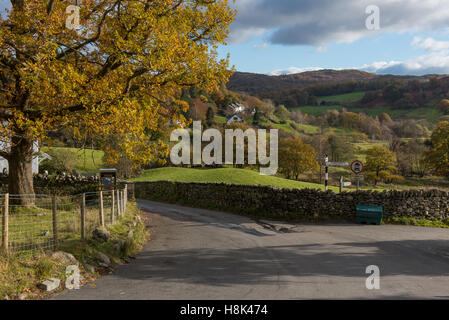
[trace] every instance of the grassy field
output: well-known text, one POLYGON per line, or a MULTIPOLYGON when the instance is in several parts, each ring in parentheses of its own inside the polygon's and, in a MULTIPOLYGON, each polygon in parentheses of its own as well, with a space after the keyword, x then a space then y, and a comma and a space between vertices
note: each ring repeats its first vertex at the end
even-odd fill
POLYGON ((311 134, 315 134, 319 132, 319 127, 317 126, 312 125, 295 123, 295 125, 301 132, 299 132, 292 127, 291 124, 294 121, 288 120, 283 124, 271 122, 265 122, 261 124, 267 127, 269 127, 270 126, 279 130, 283 130, 288 133, 298 134, 300 133, 304 133, 309 135, 311 134))
POLYGON ((219 115, 215 116, 215 122, 218 124, 226 124, 226 117, 222 116, 217 116, 219 115))
POLYGON ((290 111, 300 111, 304 114, 306 114, 314 116, 319 116, 324 114, 329 110, 340 110, 343 108, 340 106, 336 105, 334 106, 305 106, 293 108, 290 109, 290 111))
MULTIPOLYGON (((384 113, 388 114, 394 119, 425 119, 433 123, 438 122, 443 115, 438 109, 429 107, 427 108, 405 109, 394 109, 390 107, 386 106, 377 106, 372 108, 348 107, 349 111, 357 113, 364 113, 372 117, 379 116, 384 113)), ((295 111, 299 110, 304 114, 315 116, 319 116, 325 114, 329 110, 341 110, 343 106, 336 105, 334 106, 306 106, 291 108, 290 111, 295 111)))
MULTIPOLYGON (((172 167, 165 167, 167 168, 162 168, 147 170, 140 176, 134 179, 134 181, 167 181, 190 182, 223 183, 254 185, 269 185, 281 188, 299 188, 324 189, 323 185, 305 182, 289 180, 273 176, 264 176, 259 174, 259 172, 250 170, 230 168, 214 169, 196 169, 172 167)), ((337 187, 331 187, 332 191, 338 191, 337 187)))
POLYGON ((283 124, 272 123, 268 123, 268 126, 271 126, 279 130, 283 130, 288 133, 297 133, 297 131, 290 126, 289 121, 287 123, 283 124))
POLYGON ((320 128, 317 126, 305 124, 296 124, 307 134, 316 134, 320 132, 320 128))
POLYGON ((361 133, 361 132, 355 129, 346 128, 342 127, 331 127, 325 129, 325 134, 329 135, 329 134, 333 133, 338 136, 344 135, 349 136, 347 135, 357 134, 361 133))
POLYGON ((354 92, 346 94, 335 95, 331 96, 327 96, 319 97, 317 98, 318 102, 324 101, 333 102, 346 103, 350 103, 355 102, 361 99, 362 99, 366 92, 364 91, 362 92, 354 92))
POLYGON ((379 146, 386 147, 388 146, 388 142, 384 141, 374 141, 372 142, 354 143, 355 148, 356 147, 358 147, 362 150, 365 151, 375 146, 379 146))
MULTIPOLYGON (((371 108, 349 107, 348 110, 352 112, 358 113, 362 112, 374 117, 386 113, 395 119, 425 119, 434 123, 439 121, 443 113, 436 109, 435 104, 439 101, 433 101, 428 107, 409 109, 396 109, 386 105, 379 105, 371 108)), ((352 93, 319 97, 317 98, 318 102, 326 101, 329 102, 334 102, 344 104, 350 104, 361 100, 366 92, 354 92, 352 93)), ((324 114, 327 110, 341 110, 343 106, 337 105, 333 106, 304 106, 290 109, 291 111, 300 110, 302 113, 317 116, 324 114)))
POLYGON ((368 115, 373 117, 381 115, 382 113, 386 113, 390 115, 394 119, 425 119, 431 122, 438 122, 443 113, 437 109, 432 107, 423 108, 407 109, 394 109, 388 106, 377 106, 373 108, 348 108, 352 112, 358 113, 362 112, 368 115))
POLYGON ((69 150, 76 156, 77 162, 75 167, 76 171, 81 173, 92 174, 98 173, 100 168, 104 167, 103 159, 104 153, 103 151, 99 150, 84 149, 72 148, 49 147, 45 147, 41 149, 43 152, 47 152, 52 149, 54 150, 63 149, 69 150))

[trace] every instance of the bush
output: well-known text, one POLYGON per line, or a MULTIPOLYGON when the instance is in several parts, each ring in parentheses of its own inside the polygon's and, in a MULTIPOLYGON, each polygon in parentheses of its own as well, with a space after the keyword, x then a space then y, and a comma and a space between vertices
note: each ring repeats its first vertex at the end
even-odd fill
POLYGON ((68 149, 51 149, 48 153, 51 157, 51 159, 48 159, 42 162, 40 166, 41 171, 47 170, 51 174, 58 174, 64 172, 72 172, 75 168, 77 161, 77 156, 68 149))
POLYGON ((43 257, 39 260, 38 260, 35 266, 35 270, 36 278, 41 281, 49 278, 52 277, 57 270, 57 266, 53 261, 46 257, 43 257))
MULTIPOLYGON (((106 154, 103 160, 110 167, 116 168, 118 173, 118 178, 123 178, 128 179, 134 176, 137 176, 142 173, 143 169, 140 165, 136 165, 129 159, 125 156, 120 156, 118 160, 116 162, 110 161, 108 161, 106 154)), ((160 161, 156 161, 157 167, 161 167, 161 163, 160 161)))
POLYGON ((296 131, 300 133, 305 133, 305 130, 301 128, 301 126, 294 122, 290 122, 290 126, 296 131))

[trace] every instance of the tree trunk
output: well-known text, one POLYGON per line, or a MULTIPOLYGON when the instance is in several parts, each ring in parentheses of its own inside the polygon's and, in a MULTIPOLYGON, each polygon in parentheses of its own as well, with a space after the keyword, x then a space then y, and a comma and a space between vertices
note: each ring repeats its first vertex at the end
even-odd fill
POLYGON ((32 168, 33 150, 33 141, 29 139, 17 137, 12 138, 12 144, 8 161, 9 165, 9 177, 8 181, 9 193, 13 195, 21 195, 20 199, 17 200, 17 204, 24 205, 34 205, 35 197, 34 193, 32 168))

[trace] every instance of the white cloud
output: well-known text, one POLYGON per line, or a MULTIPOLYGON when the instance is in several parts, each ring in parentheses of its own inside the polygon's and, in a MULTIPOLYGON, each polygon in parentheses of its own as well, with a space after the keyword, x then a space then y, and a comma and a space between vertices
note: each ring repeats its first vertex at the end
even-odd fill
POLYGON ((234 45, 238 45, 244 43, 257 36, 262 35, 268 31, 268 29, 264 28, 253 27, 249 27, 244 30, 240 30, 237 32, 231 32, 228 39, 231 44, 234 45))
POLYGON ((380 70, 384 70, 392 68, 400 65, 404 63, 403 62, 397 61, 378 61, 370 64, 366 64, 360 67, 356 67, 355 69, 359 69, 364 71, 376 73, 380 70))
POLYGON ((429 53, 402 62, 394 61, 387 62, 383 61, 373 63, 369 65, 362 66, 360 69, 372 72, 383 74, 419 75, 430 74, 449 74, 449 41, 440 41, 430 37, 423 39, 416 36, 410 44, 414 49, 423 49, 429 53))
POLYGON ((432 38, 420 39, 422 38, 416 37, 412 41, 411 45, 416 48, 419 49, 423 49, 429 51, 444 51, 448 49, 449 49, 449 41, 438 41, 432 38))
MULTIPOLYGON (((412 48, 425 50, 428 53, 405 61, 379 61, 352 68, 356 69, 379 74, 412 75, 439 74, 449 74, 449 41, 440 41, 430 37, 423 39, 416 36, 410 44, 412 48)), ((319 67, 313 68, 307 68, 289 67, 291 68, 276 70, 270 73, 272 75, 291 74, 324 69, 319 67)))
POLYGON ((266 42, 262 44, 257 44, 253 45, 253 48, 256 49, 261 50, 265 49, 269 47, 269 43, 267 42, 266 42))
POLYGON ((322 53, 327 52, 328 48, 325 46, 318 46, 316 49, 317 52, 322 53))
POLYGON ((306 72, 313 71, 323 70, 325 68, 317 67, 302 67, 304 68, 296 67, 288 67, 290 68, 274 70, 268 74, 274 76, 285 75, 294 74, 306 72))
POLYGON ((445 28, 449 27, 449 0, 376 0, 375 4, 380 8, 380 30, 376 31, 367 30, 365 22, 368 16, 365 11, 366 7, 373 4, 372 0, 275 0, 237 0, 236 5, 239 10, 235 23, 231 27, 231 41, 243 42, 265 33, 269 38, 269 43, 288 45, 311 45, 319 47, 334 42, 353 42, 364 37, 369 37, 381 33, 391 33, 412 32, 445 28))
POLYGON ((440 74, 449 74, 449 56, 443 52, 433 52, 409 60, 400 62, 396 61, 384 62, 386 61, 375 62, 371 64, 362 66, 360 70, 382 74, 411 75, 440 74))

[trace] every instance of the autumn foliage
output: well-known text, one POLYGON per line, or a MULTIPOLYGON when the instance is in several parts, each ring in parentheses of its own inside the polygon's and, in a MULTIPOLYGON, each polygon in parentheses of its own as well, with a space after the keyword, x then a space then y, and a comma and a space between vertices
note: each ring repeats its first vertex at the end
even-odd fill
POLYGON ((437 127, 432 134, 431 139, 432 147, 425 155, 425 159, 427 163, 433 171, 435 173, 439 175, 449 177, 449 122, 444 121, 439 123, 437 127))
POLYGON ((32 142, 44 139, 51 131, 63 126, 70 126, 80 139, 87 134, 106 138, 112 134, 120 137, 118 147, 107 154, 113 157, 123 152, 132 161, 147 162, 151 160, 155 149, 162 148, 162 142, 149 139, 148 133, 156 131, 163 118, 178 123, 185 122, 180 112, 188 108, 188 104, 180 100, 180 89, 194 85, 205 90, 214 90, 230 76, 227 59, 218 59, 216 48, 218 44, 224 44, 235 13, 229 8, 227 0, 82 0, 80 15, 80 27, 77 31, 66 28, 66 7, 72 2, 49 0, 12 0, 12 9, 0 19, 0 136, 12 146, 0 153, 10 162, 10 193, 33 193, 31 174, 32 142))
POLYGON ((313 147, 310 145, 303 143, 301 138, 288 138, 282 139, 279 144, 279 165, 280 171, 290 179, 298 179, 301 174, 308 172, 318 171, 319 167, 317 160, 317 155, 313 147))

